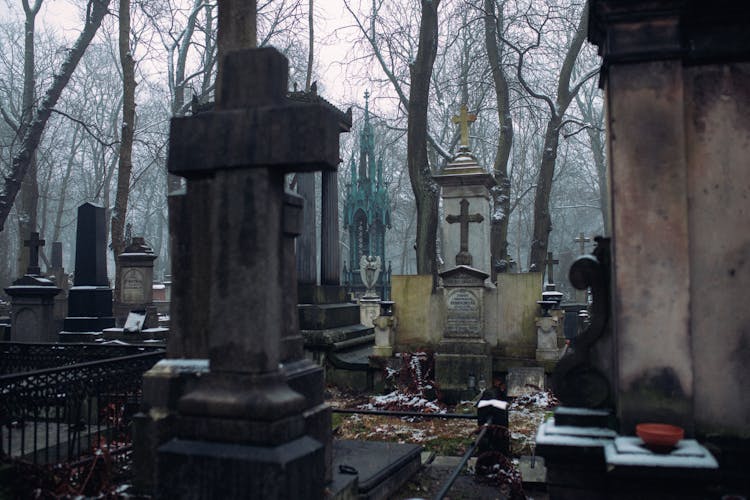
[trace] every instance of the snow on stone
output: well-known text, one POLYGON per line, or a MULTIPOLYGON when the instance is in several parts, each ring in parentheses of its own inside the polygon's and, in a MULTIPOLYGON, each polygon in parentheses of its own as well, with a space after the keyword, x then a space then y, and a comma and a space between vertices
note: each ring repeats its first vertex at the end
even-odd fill
POLYGON ((445 413, 445 410, 441 408, 433 402, 426 399, 418 395, 413 395, 402 393, 397 390, 385 395, 372 397, 370 403, 359 405, 359 409, 373 410, 384 409, 398 409, 410 411, 420 411, 430 413, 445 413))

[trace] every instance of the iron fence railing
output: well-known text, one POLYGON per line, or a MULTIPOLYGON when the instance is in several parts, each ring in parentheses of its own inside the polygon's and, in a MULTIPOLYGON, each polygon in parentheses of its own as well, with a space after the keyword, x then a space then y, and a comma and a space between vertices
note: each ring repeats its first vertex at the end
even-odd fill
POLYGON ((0 376, 0 456, 6 458, 21 458, 34 463, 58 463, 76 461, 103 448, 110 453, 128 449, 131 441, 130 424, 132 416, 139 410, 143 374, 165 355, 163 350, 125 356, 0 376))
POLYGON ((152 352, 165 349, 163 345, 153 344, 121 344, 87 343, 39 343, 17 342, 0 342, 0 375, 6 375, 49 368, 55 368, 85 362, 114 358, 148 352, 152 352))

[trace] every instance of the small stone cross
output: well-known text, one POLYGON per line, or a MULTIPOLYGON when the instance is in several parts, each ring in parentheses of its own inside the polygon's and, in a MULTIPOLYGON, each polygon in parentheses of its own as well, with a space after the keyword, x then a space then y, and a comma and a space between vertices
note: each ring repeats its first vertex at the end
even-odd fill
POLYGON ((468 251, 468 237, 469 223, 481 223, 484 219, 481 214, 468 215, 469 201, 463 198, 460 202, 460 215, 447 215, 446 220, 449 224, 456 223, 460 223, 460 250, 456 257, 456 265, 472 265, 472 257, 468 251))
POLYGON ((548 251, 547 256, 545 263, 547 267, 547 283, 554 284, 553 273, 553 267, 555 264, 559 264, 559 260, 553 258, 553 253, 548 251))
POLYGON ((32 275, 40 275, 39 260, 39 247, 46 245, 44 239, 39 239, 39 232, 30 232, 30 239, 24 241, 24 246, 29 247, 29 265, 27 269, 27 274, 32 275))
POLYGON ((576 237, 573 241, 580 244, 580 253, 581 255, 585 254, 585 243, 589 242, 592 240, 590 238, 585 236, 583 232, 581 232, 578 237, 576 237))
POLYGON ((452 122, 459 125, 461 134, 460 145, 467 148, 469 147, 469 123, 476 121, 476 115, 474 114, 468 113, 468 108, 464 103, 461 107, 460 114, 452 117, 452 122))

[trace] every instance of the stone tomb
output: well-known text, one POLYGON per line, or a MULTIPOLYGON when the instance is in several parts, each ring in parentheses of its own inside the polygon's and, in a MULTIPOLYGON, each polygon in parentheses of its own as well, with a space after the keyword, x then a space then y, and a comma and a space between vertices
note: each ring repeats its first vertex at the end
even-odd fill
POLYGON ((120 296, 115 304, 115 312, 118 324, 122 325, 130 312, 135 311, 145 315, 145 321, 144 328, 152 328, 158 326, 157 312, 153 302, 153 269, 156 256, 150 246, 147 245, 143 237, 133 237, 131 242, 118 257, 120 265, 120 279, 121 285, 120 296))
POLYGON ((439 274, 443 281, 445 306, 443 324, 443 339, 438 345, 435 360, 436 381, 446 401, 451 403, 464 399, 471 399, 475 397, 480 385, 490 383, 492 372, 492 360, 489 354, 489 346, 484 338, 484 301, 485 281, 490 275, 477 269, 462 265, 439 274))
POLYGON ((5 289, 6 293, 11 297, 11 341, 42 342, 53 342, 57 340, 57 333, 54 320, 54 299, 61 291, 52 281, 40 275, 40 270, 38 265, 39 247, 44 245, 45 241, 39 239, 39 233, 32 232, 29 240, 25 241, 25 245, 29 248, 29 264, 27 272, 24 276, 13 282, 12 286, 5 289))

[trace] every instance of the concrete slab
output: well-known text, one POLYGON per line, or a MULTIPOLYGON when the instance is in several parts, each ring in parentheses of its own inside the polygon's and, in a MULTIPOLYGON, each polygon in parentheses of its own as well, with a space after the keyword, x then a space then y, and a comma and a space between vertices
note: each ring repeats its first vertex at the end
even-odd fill
POLYGON ((518 467, 521 474, 523 483, 546 483, 546 468, 544 458, 539 456, 534 457, 530 456, 521 456, 519 459, 519 463, 518 467))
POLYGON ((330 489, 333 498, 352 498, 351 491, 354 480, 357 488, 356 497, 365 500, 379 500, 388 498, 416 473, 420 469, 422 447, 418 445, 354 440, 333 440, 333 482, 330 489))

